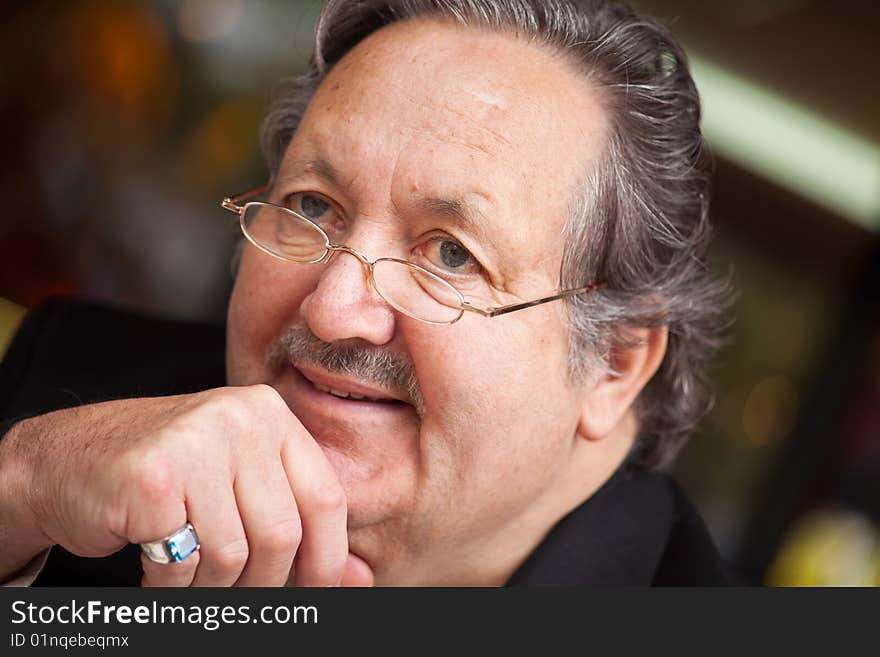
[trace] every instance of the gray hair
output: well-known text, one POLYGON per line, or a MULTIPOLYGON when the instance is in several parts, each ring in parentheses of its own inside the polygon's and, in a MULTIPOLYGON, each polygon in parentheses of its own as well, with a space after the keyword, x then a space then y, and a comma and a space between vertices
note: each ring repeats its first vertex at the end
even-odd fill
POLYGON ((607 289, 568 301, 571 374, 582 375, 595 366, 611 371, 613 349, 626 344, 626 327, 668 326, 668 347, 660 368, 638 398, 635 408, 641 430, 630 461, 649 469, 667 468, 711 405, 706 369, 719 346, 730 295, 730 282, 711 277, 705 260, 710 231, 708 218, 710 165, 699 127, 700 101, 683 51, 663 25, 640 16, 619 2, 599 0, 328 0, 316 26, 315 49, 306 72, 286 82, 264 122, 260 141, 272 177, 318 85, 336 63, 368 35, 393 22, 418 17, 441 17, 462 24, 506 31, 558 48, 595 86, 611 123, 604 150, 572 205, 560 278, 562 288, 574 288, 603 280, 607 289))

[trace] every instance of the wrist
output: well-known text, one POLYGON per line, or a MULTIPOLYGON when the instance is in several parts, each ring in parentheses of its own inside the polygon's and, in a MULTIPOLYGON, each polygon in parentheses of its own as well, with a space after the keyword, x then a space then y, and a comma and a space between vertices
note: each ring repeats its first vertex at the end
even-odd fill
POLYGON ((55 543, 43 530, 44 525, 36 510, 42 506, 37 499, 44 487, 35 480, 35 469, 29 454, 35 451, 27 436, 27 419, 13 425, 0 442, 0 544, 2 553, 20 552, 18 560, 26 561, 55 543))

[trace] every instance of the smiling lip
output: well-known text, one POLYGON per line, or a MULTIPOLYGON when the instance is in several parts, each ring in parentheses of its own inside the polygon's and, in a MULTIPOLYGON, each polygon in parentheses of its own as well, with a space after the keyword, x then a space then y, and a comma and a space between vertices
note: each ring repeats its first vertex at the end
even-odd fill
POLYGON ((304 379, 312 384, 316 389, 339 399, 366 402, 407 403, 397 395, 383 389, 369 386, 351 379, 342 375, 334 374, 306 365, 292 365, 293 369, 297 371, 304 379))
POLYGON ((331 374, 323 370, 288 363, 274 385, 290 409, 310 434, 322 447, 330 448, 331 452, 345 454, 355 462, 366 456, 375 445, 402 440, 408 444, 414 437, 413 429, 419 426, 420 419, 415 407, 393 396, 386 390, 353 381, 344 376, 331 374), (364 394, 381 400, 343 398, 317 388, 332 383, 334 390, 346 393, 364 394))

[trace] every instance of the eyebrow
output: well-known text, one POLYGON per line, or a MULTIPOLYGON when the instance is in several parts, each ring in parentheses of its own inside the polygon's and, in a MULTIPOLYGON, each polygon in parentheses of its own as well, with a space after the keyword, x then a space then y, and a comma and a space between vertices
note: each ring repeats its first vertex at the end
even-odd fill
POLYGON ((481 243, 494 244, 487 226, 487 219, 481 210, 460 198, 449 198, 427 197, 419 200, 417 204, 420 210, 433 215, 450 219, 461 226, 464 230, 479 238, 481 243))
POLYGON ((286 170, 281 172, 280 180, 285 181, 295 178, 302 173, 312 173, 338 186, 341 179, 337 170, 327 159, 320 158, 299 159, 290 163, 286 170), (289 169, 293 169, 292 173, 289 169))
MULTIPOLYGON (((478 208, 468 203, 462 198, 424 197, 417 202, 417 207, 421 211, 434 216, 450 219, 460 225, 462 229, 478 238, 482 243, 494 246, 495 242, 486 224, 487 220, 483 212, 478 208)), ((278 181, 282 183, 295 178, 305 172, 314 174, 339 187, 341 178, 337 169, 327 160, 321 157, 298 159, 291 162, 287 170, 293 169, 286 176, 283 172, 278 181)))

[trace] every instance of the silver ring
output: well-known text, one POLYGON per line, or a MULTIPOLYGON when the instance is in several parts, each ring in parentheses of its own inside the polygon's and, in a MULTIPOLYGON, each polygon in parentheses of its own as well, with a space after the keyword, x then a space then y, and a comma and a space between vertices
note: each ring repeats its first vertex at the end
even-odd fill
POLYGON ((200 549, 200 544, 192 524, 188 522, 185 526, 162 539, 139 544, 143 552, 153 562, 163 564, 183 561, 200 549))

